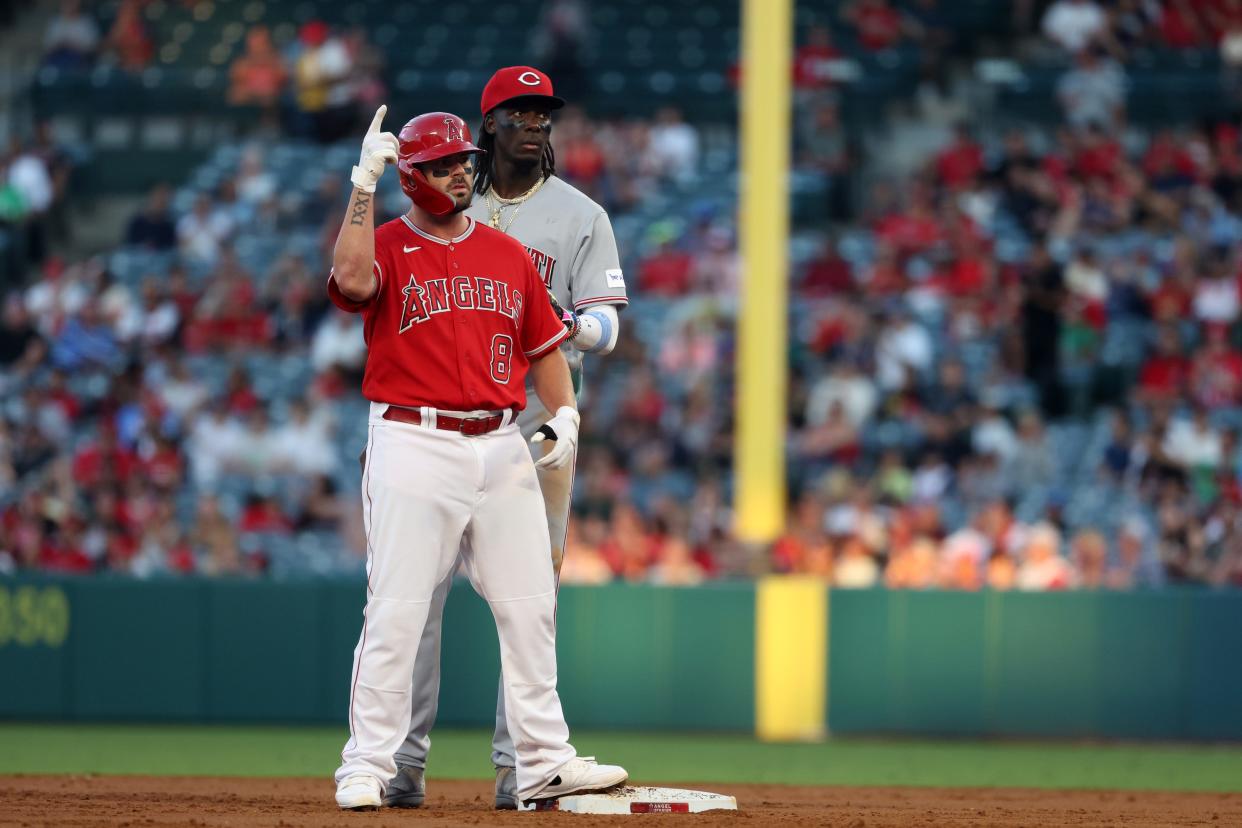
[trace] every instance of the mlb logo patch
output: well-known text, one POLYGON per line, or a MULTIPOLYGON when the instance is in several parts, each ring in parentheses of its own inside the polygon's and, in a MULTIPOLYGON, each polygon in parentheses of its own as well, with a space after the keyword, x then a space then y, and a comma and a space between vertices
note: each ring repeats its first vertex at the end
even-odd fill
POLYGON ((608 287, 621 288, 625 287, 624 277, 621 269, 609 269, 605 271, 608 287))

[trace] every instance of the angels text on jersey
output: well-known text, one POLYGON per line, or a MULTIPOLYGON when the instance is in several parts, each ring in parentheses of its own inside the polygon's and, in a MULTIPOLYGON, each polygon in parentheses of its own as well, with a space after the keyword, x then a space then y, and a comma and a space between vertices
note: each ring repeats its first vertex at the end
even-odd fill
POLYGON ((433 316, 451 310, 499 313, 517 323, 521 316, 523 301, 522 292, 502 280, 484 276, 457 275, 451 278, 434 278, 421 283, 412 272, 402 291, 404 297, 398 332, 404 333, 417 323, 425 322, 433 316))

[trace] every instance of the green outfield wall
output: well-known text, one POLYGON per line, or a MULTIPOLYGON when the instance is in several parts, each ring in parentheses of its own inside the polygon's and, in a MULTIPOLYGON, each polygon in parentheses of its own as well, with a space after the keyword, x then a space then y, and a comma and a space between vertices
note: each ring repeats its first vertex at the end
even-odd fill
POLYGON ((834 732, 1206 739, 1242 739, 1242 593, 1182 590, 1132 593, 924 593, 899 591, 833 592, 830 628, 828 723, 834 732))
MULTIPOLYGON (((827 641, 826 726, 833 733, 857 733, 1242 739, 1242 593, 1173 590, 1153 593, 937 593, 832 591, 828 598, 828 633, 808 640, 827 641)), ((160 721, 344 722, 352 650, 360 628, 364 591, 361 582, 91 579, 0 579, 0 717, 12 719, 160 721)), ((753 731, 756 724, 756 588, 750 583, 682 589, 624 585, 562 588, 558 613, 561 695, 568 718, 575 727, 753 731)), ((464 583, 455 589, 446 612, 440 723, 489 726, 495 697, 498 648, 488 607, 464 583)))
MULTIPOLYGON (((344 722, 352 656, 361 626, 365 594, 362 582, 186 580, 147 581, 95 578, 56 580, 0 580, 0 717, 45 719, 344 722)), ((747 584, 694 589, 659 589, 637 586, 561 589, 558 611, 561 696, 568 718, 578 726, 749 730, 753 721, 754 588, 747 584)), ((494 719, 499 659, 494 623, 486 605, 464 584, 457 584, 447 606, 442 647, 442 687, 439 722, 449 725, 489 725, 494 719)))

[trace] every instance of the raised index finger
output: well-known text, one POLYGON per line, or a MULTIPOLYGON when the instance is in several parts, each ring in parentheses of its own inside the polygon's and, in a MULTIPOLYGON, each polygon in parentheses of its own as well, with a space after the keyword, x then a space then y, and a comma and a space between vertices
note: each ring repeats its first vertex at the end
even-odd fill
POLYGON ((386 105, 381 105, 377 110, 369 128, 366 134, 371 135, 379 132, 387 109, 386 105))

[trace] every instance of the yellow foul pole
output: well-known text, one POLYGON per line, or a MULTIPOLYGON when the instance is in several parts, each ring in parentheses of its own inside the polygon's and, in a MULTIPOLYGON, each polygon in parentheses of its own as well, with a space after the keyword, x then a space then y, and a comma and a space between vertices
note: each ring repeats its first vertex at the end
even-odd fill
POLYGON ((792 0, 743 0, 741 132, 740 239, 743 272, 738 323, 735 482, 736 535, 744 542, 766 543, 775 539, 783 529, 785 500, 784 455, 787 374, 788 180, 790 165, 790 93, 792 22, 792 0))
MULTIPOLYGON (((790 169, 792 0, 743 0, 740 225, 743 274, 738 318, 735 483, 735 531, 741 541, 756 544, 769 544, 783 531, 786 498, 784 453, 787 385, 788 179, 790 169)), ((816 739, 825 734, 828 592, 823 582, 812 578, 766 578, 757 585, 755 617, 755 727, 760 739, 774 741, 816 739)))

